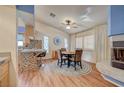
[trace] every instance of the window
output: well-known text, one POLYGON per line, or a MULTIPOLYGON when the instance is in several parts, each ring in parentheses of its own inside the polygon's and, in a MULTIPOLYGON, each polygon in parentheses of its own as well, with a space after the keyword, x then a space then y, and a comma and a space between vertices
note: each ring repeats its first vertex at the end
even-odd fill
POLYGON ((94 60, 94 51, 93 51, 95 47, 95 35, 93 34, 89 35, 84 35, 81 37, 76 37, 76 43, 75 44, 76 48, 83 48, 83 52, 82 59, 86 61, 91 62, 94 60))
POLYGON ((18 41, 18 47, 23 47, 23 41, 18 41))
POLYGON ((44 44, 43 46, 44 48, 47 52, 48 54, 49 50, 49 38, 46 36, 43 37, 44 42, 43 40, 44 44))
POLYGON ((94 35, 88 35, 90 36, 85 36, 84 39, 84 49, 89 49, 94 50, 94 44, 95 46, 94 42, 95 44, 94 39, 94 35))
POLYGON ((76 40, 76 48, 82 48, 82 45, 83 41, 82 37, 77 37, 76 40))
POLYGON ((18 47, 23 47, 24 35, 23 34, 19 34, 17 35, 17 39, 18 43, 17 41, 18 47))
POLYGON ((67 50, 68 48, 68 42, 66 38, 64 40, 64 45, 67 50))

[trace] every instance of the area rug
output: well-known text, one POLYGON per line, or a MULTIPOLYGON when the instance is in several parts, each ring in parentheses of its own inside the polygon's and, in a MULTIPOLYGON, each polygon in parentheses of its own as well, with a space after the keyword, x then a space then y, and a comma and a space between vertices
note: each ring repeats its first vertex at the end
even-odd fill
POLYGON ((82 68, 81 70, 80 66, 77 65, 76 69, 77 67, 76 72, 73 66, 70 66, 68 69, 67 65, 62 65, 62 67, 58 66, 57 63, 58 62, 52 62, 54 63, 44 64, 48 66, 46 67, 50 67, 50 70, 55 71, 60 74, 68 76, 79 76, 89 74, 92 70, 92 69, 91 65, 85 62, 82 62, 82 68))

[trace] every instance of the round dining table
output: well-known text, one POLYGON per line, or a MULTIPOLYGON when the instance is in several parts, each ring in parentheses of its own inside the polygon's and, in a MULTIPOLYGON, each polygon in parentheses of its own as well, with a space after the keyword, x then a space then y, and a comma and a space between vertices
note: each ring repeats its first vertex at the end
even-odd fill
POLYGON ((70 62, 69 58, 71 58, 74 54, 75 56, 75 52, 73 51, 65 51, 61 53, 66 56, 68 61, 68 67, 70 67, 70 62))

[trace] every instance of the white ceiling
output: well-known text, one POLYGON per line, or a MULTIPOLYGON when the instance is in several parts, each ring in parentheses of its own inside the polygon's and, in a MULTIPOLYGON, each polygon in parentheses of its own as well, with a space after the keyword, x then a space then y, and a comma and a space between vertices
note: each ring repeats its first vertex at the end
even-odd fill
POLYGON ((74 33, 86 30, 96 25, 103 24, 107 22, 107 12, 108 6, 104 6, 100 5, 99 6, 87 5, 42 5, 38 6, 35 6, 35 20, 39 21, 46 24, 61 30, 63 31, 67 31, 69 33, 74 33), (69 19, 81 25, 83 25, 77 28, 71 28, 70 30, 66 30, 65 28, 66 27, 61 24, 65 19, 69 19), (57 16, 53 18, 50 15, 50 13, 53 13, 57 16), (85 16, 85 20, 84 18, 85 16))

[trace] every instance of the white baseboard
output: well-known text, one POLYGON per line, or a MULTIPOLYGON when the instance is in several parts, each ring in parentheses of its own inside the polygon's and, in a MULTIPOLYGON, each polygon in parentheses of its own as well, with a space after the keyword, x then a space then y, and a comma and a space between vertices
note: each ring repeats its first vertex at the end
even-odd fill
POLYGON ((121 87, 123 86, 107 78, 105 75, 101 74, 101 75, 105 80, 110 82, 114 84, 119 87, 121 87))

